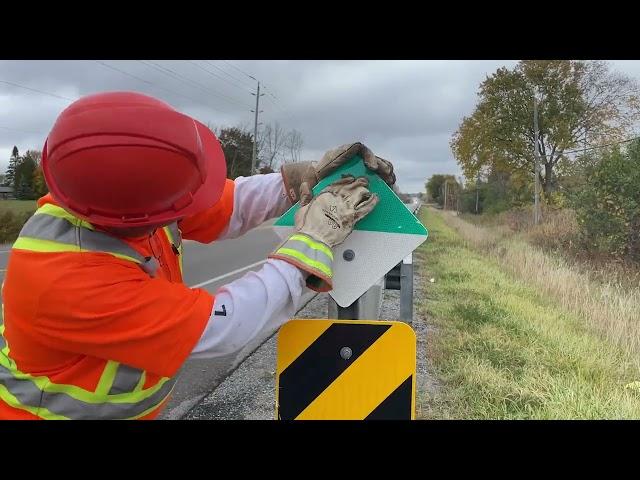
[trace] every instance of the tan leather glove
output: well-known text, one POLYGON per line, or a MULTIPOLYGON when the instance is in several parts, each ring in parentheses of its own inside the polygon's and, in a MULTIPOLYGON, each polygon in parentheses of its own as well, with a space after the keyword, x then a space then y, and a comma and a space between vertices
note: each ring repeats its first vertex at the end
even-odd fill
POLYGON ((297 211, 295 217, 296 232, 268 257, 284 260, 309 273, 306 284, 309 288, 319 292, 332 290, 332 274, 333 254, 331 248, 342 243, 352 231, 355 224, 373 210, 380 198, 368 190, 368 178, 347 176, 328 186, 307 204, 297 211))
POLYGON ((281 170, 286 191, 293 204, 299 201, 303 206, 312 199, 312 188, 323 178, 330 174, 353 158, 357 153, 362 157, 367 168, 377 173, 385 182, 391 186, 395 184, 396 179, 391 162, 374 155, 370 149, 360 142, 346 144, 326 152, 319 162, 302 162, 282 165, 281 170))

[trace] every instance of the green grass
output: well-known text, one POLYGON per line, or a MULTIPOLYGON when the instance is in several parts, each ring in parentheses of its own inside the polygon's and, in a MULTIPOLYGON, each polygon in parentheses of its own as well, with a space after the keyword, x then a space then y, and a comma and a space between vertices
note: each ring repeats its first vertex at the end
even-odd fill
POLYGON ((31 215, 37 208, 35 200, 28 201, 18 200, 8 200, 0 199, 0 244, 13 242, 17 237, 23 225, 31 215))
POLYGON ((497 262, 470 248, 434 209, 423 209, 421 215, 430 232, 430 238, 417 252, 422 278, 435 278, 435 283, 426 283, 426 298, 416 300, 418 311, 427 316, 437 331, 428 338, 428 353, 435 372, 442 385, 436 394, 423 400, 422 418, 486 419, 575 419, 640 418, 640 392, 624 386, 640 378, 637 362, 631 354, 596 333, 574 312, 564 310, 527 283, 500 268, 497 262))
POLYGON ((0 199, 0 211, 11 211, 15 213, 23 213, 32 212, 36 210, 36 200, 8 200, 0 199))

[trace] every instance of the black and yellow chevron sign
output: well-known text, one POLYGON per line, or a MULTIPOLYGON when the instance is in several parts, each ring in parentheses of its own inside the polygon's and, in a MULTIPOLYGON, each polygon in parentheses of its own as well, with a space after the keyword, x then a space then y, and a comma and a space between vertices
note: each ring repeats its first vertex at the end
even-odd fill
POLYGON ((416 338, 413 329, 406 323, 392 321, 312 320, 291 320, 282 327, 278 335, 277 348, 276 418, 283 420, 328 420, 415 419, 416 338))

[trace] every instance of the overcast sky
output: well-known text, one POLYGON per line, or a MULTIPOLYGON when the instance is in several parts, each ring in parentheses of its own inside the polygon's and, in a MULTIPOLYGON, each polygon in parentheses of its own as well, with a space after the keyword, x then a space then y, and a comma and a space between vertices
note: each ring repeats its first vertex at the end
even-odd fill
MULTIPOLYGON (((86 94, 109 90, 135 90, 158 97, 203 122, 218 126, 243 124, 252 128, 255 97, 250 92, 256 87, 249 74, 264 83, 266 96, 261 97, 261 122, 280 122, 285 128, 295 128, 301 132, 304 140, 303 159, 319 159, 324 151, 344 143, 362 141, 377 154, 391 160, 395 165, 401 190, 409 193, 422 191, 426 179, 433 173, 462 174, 449 149, 450 138, 464 115, 470 114, 475 106, 478 84, 502 65, 513 66, 517 61, 238 61, 203 60, 193 61, 105 61, 104 65, 96 61, 0 61, 0 172, 4 173, 14 144, 23 152, 29 149, 41 149, 45 138, 57 115, 74 99, 86 94)), ((613 68, 640 80, 640 61, 614 61, 613 68)))

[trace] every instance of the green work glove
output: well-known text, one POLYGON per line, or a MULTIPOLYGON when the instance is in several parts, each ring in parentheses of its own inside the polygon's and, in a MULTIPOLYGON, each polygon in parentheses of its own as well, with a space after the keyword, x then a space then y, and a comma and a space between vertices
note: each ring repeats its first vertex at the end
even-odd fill
POLYGON ((388 185, 394 186, 396 179, 391 162, 374 155, 370 149, 360 142, 346 144, 326 152, 319 162, 302 162, 282 165, 281 172, 287 194, 293 203, 300 201, 301 206, 307 204, 312 198, 312 188, 323 178, 334 172, 338 168, 346 163, 358 154, 362 157, 367 168, 377 173, 388 185))
POLYGON ((300 208, 295 215, 295 233, 275 250, 269 257, 284 260, 309 273, 306 283, 309 288, 319 292, 332 290, 333 264, 332 247, 341 244, 352 231, 355 224, 373 210, 380 198, 368 190, 368 178, 362 177, 346 176, 326 187, 307 204, 300 208))

